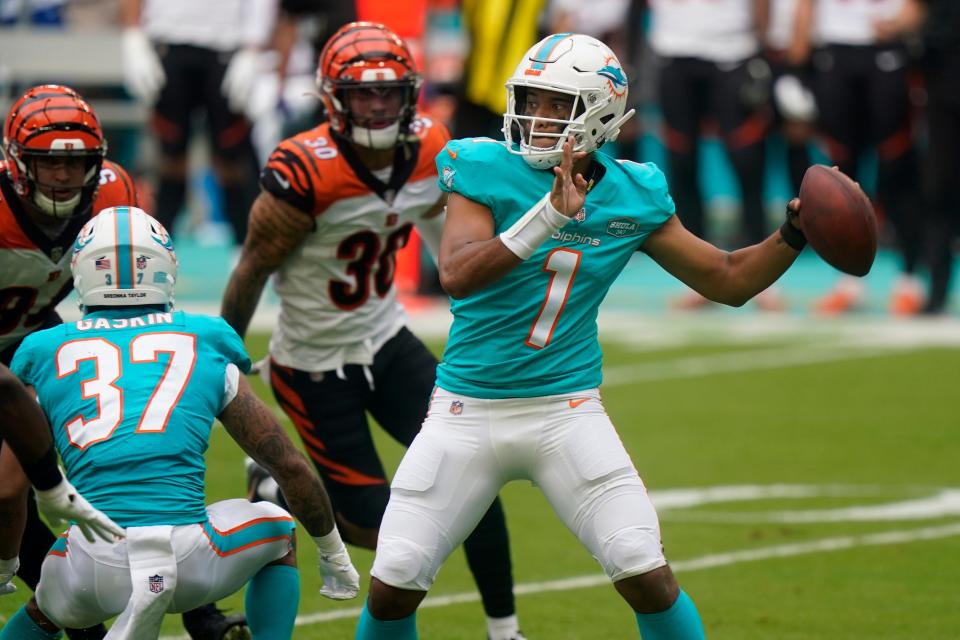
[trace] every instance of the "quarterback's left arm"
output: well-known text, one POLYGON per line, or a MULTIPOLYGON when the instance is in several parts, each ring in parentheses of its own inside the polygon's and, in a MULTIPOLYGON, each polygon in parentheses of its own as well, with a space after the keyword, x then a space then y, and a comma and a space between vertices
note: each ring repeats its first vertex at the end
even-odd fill
MULTIPOLYGON (((672 216, 649 236, 641 249, 670 273, 706 298, 716 302, 739 307, 775 282, 797 258, 799 251, 788 245, 780 229, 761 242, 732 252, 724 251, 699 238, 684 228, 677 216, 672 216)), ((799 215, 800 201, 794 198, 788 206, 795 217, 799 215)))

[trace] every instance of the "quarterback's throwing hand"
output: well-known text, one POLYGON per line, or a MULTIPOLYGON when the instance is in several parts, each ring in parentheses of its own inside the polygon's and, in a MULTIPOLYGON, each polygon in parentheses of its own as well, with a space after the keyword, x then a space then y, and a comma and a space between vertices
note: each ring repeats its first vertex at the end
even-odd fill
POLYGON ((124 531, 107 516, 90 505, 65 478, 60 483, 47 491, 35 490, 38 509, 46 518, 51 526, 56 527, 67 521, 74 521, 89 542, 94 542, 97 536, 110 543, 125 536, 124 531))
POLYGON ((318 548, 318 567, 323 583, 319 593, 328 598, 338 600, 344 600, 356 597, 359 591, 360 578, 335 527, 330 534, 314 538, 318 548))

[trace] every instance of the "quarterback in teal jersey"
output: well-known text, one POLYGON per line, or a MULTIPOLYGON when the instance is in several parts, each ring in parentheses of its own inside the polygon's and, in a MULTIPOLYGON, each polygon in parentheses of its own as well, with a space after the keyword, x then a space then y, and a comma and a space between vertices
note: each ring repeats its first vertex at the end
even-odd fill
POLYGON ((601 360, 597 326, 598 308, 614 280, 636 251, 643 251, 673 275, 709 299, 738 306, 768 287, 791 265, 806 242, 797 225, 800 200, 791 201, 785 226, 761 243, 733 252, 724 252, 691 234, 680 223, 663 174, 655 165, 618 161, 598 150, 633 113, 626 112, 627 78, 615 55, 604 44, 588 36, 566 33, 549 36, 529 50, 507 83, 508 107, 504 119, 504 141, 472 139, 451 141, 437 157, 440 186, 450 197, 439 257, 440 280, 452 299, 453 322, 426 422, 398 468, 380 530, 369 595, 357 626, 357 640, 417 638, 415 612, 452 548, 459 544, 505 483, 522 478, 538 485, 560 518, 602 566, 620 595, 633 610, 642 639, 703 639, 704 628, 692 599, 679 587, 663 553, 658 518, 641 479, 605 411, 600 398, 601 360))
POLYGON ((277 505, 235 499, 204 505, 205 452, 215 417, 240 446, 278 480, 290 506, 318 545, 324 596, 340 599, 356 596, 359 579, 335 526, 329 499, 319 479, 245 380, 251 364, 238 335, 221 319, 172 310, 177 264, 171 240, 163 226, 137 207, 115 207, 102 212, 82 228, 75 242, 71 269, 84 314, 81 320, 30 334, 15 354, 11 368, 33 391, 51 426, 55 445, 70 479, 95 507, 125 528, 125 539, 116 543, 85 540, 69 528, 49 552, 33 599, 0 630, 0 640, 57 637, 63 627, 88 627, 118 615, 109 636, 120 638, 157 638, 164 614, 184 612, 235 592, 248 583, 245 613, 254 638, 291 638, 299 599, 292 516, 277 505))

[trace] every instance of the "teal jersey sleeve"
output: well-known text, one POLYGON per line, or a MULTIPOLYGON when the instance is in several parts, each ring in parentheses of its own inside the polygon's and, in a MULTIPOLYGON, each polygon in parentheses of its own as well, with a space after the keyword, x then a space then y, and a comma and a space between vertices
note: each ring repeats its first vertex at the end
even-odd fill
POLYGON ((123 526, 199 523, 206 519, 204 498, 205 454, 213 421, 221 411, 229 389, 227 370, 233 365, 243 372, 250 370, 250 360, 238 335, 221 319, 178 312, 138 314, 135 310, 125 309, 89 314, 79 321, 37 333, 24 343, 18 364, 26 379, 36 389, 39 401, 51 425, 55 444, 71 481, 90 502, 123 526))
POLYGON ((660 168, 654 163, 639 163, 627 160, 618 160, 617 162, 626 175, 626 179, 637 187, 633 191, 641 194, 648 211, 648 215, 653 223, 658 226, 667 220, 676 210, 675 204, 669 192, 666 177, 660 168))
MULTIPOLYGON (((511 156, 503 142, 487 138, 467 138, 450 140, 436 157, 439 187, 443 191, 449 193, 454 192, 494 210, 505 195, 502 191, 498 192, 497 186, 510 178, 509 171, 512 163, 503 161, 508 159, 517 160, 517 156, 511 156)), ((537 176, 552 179, 546 171, 543 176, 537 176)))
POLYGON ((252 366, 252 362, 247 353, 242 339, 228 323, 221 317, 193 315, 190 317, 210 340, 210 349, 225 361, 236 365, 242 373, 248 374, 252 366))
MULTIPOLYGON (((534 254, 495 283, 460 300, 450 301, 454 320, 442 363, 438 368, 437 385, 454 392, 481 398, 531 397, 571 392, 600 386, 602 361, 597 332, 598 308, 617 276, 648 236, 672 216, 675 208, 663 174, 655 165, 620 162, 600 152, 594 154, 598 179, 588 194, 583 210, 537 249, 534 254)), ((446 188, 487 206, 493 215, 495 235, 505 231, 549 191, 553 182, 553 171, 535 170, 501 144, 473 139, 449 144, 437 160, 439 172, 448 167, 446 188)))

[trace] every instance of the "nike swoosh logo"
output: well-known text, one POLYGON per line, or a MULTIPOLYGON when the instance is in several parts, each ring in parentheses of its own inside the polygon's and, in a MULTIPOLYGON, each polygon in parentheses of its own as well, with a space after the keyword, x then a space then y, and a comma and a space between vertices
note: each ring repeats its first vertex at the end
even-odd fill
POLYGON ((446 148, 446 150, 450 157, 455 160, 457 157, 459 152, 458 151, 454 152, 450 148, 446 148))
POLYGON ((568 402, 570 408, 576 408, 589 400, 591 398, 580 398, 578 399, 570 399, 568 402))
POLYGON ((289 189, 291 185, 290 184, 289 180, 285 179, 282 175, 275 170, 271 170, 277 182, 285 189, 289 189))

